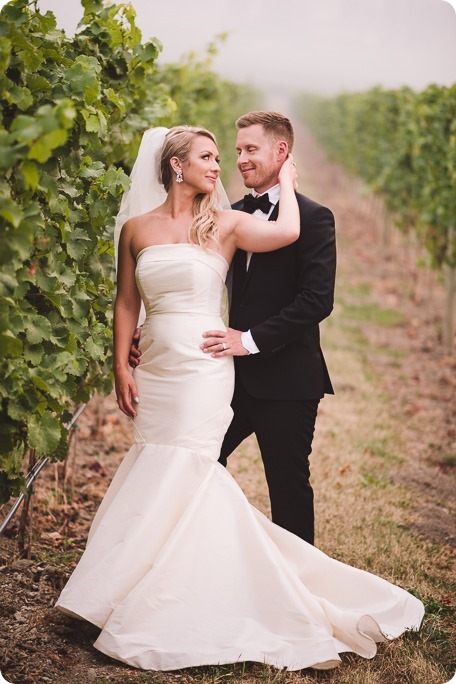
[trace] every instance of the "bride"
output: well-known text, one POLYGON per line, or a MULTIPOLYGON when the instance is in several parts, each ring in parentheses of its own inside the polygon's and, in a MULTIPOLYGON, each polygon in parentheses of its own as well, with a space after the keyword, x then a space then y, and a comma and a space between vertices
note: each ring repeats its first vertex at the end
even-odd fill
POLYGON ((111 657, 147 670, 170 670, 193 666, 255 661, 293 670, 310 667, 325 669, 340 664, 340 653, 351 651, 368 658, 376 654, 376 643, 421 626, 423 604, 410 594, 380 578, 338 562, 272 522, 251 506, 227 470, 218 463, 221 441, 230 422, 234 376, 232 357, 215 358, 200 351, 202 332, 225 327, 219 315, 225 279, 235 249, 270 252, 298 239, 299 217, 294 191, 296 176, 291 156, 280 171, 280 208, 277 222, 265 222, 246 213, 221 209, 218 152, 215 137, 205 129, 181 126, 170 129, 150 129, 144 136, 132 176, 132 186, 121 205, 117 293, 114 324, 114 370, 119 408, 133 419, 135 442, 120 466, 92 523, 86 550, 58 600, 59 610, 90 621, 102 630, 94 646, 111 657), (140 340, 141 359, 132 376, 128 368, 128 356, 142 301, 146 313, 140 340))

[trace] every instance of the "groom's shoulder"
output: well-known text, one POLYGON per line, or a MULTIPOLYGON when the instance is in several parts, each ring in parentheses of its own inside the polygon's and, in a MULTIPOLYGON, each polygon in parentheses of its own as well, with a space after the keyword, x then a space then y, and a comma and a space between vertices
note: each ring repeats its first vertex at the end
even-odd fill
POLYGON ((297 192, 296 194, 299 207, 301 212, 303 211, 313 213, 319 210, 324 209, 328 211, 328 208, 312 199, 302 194, 297 192))

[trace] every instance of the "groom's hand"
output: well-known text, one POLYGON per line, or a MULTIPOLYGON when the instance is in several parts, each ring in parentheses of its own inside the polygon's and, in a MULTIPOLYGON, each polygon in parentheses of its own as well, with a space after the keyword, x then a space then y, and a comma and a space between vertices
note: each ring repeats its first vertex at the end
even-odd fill
POLYGON ((204 353, 209 354, 216 358, 226 356, 241 356, 248 355, 249 351, 242 346, 241 339, 242 332, 228 327, 227 331, 217 330, 203 333, 204 342, 200 347, 204 353))
POLYGON ((132 338, 132 342, 129 354, 129 358, 128 362, 131 367, 134 368, 139 364, 141 353, 138 347, 139 342, 141 333, 141 329, 137 328, 134 333, 132 338))

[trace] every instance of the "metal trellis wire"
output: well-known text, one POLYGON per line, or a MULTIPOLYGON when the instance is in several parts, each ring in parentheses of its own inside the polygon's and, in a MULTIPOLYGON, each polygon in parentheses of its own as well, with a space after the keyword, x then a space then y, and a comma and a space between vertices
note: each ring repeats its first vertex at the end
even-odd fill
MULTIPOLYGON (((27 492, 19 495, 11 509, 3 521, 0 526, 0 534, 2 534, 14 516, 21 505, 27 493, 29 493, 33 483, 41 471, 48 462, 50 458, 46 456, 39 459, 27 476, 26 484, 27 492)), ((73 426, 88 404, 84 403, 78 406, 71 419, 65 426, 69 431, 73 426)))

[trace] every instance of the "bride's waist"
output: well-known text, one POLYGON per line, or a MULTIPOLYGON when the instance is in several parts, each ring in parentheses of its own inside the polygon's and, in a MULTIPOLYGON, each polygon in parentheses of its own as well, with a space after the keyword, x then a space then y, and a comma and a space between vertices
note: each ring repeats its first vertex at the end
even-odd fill
POLYGON ((147 317, 142 327, 140 346, 142 352, 148 350, 154 355, 167 353, 171 350, 177 351, 185 356, 195 353, 198 357, 201 355, 200 346, 204 340, 203 333, 210 330, 226 330, 226 326, 219 315, 195 315, 187 312, 184 314, 175 314, 151 315, 147 317))
POLYGON ((155 313, 147 315, 142 327, 144 331, 148 331, 152 333, 160 332, 160 334, 169 335, 173 335, 177 331, 204 331, 212 329, 225 329, 225 325, 220 314, 205 314, 189 312, 182 313, 174 312, 162 313, 155 313))
POLYGON ((194 318, 194 317, 209 318, 220 318, 221 316, 220 311, 215 312, 211 312, 196 310, 192 311, 186 310, 167 310, 165 311, 149 309, 149 311, 146 307, 146 321, 152 320, 157 317, 174 317, 176 316, 194 318))

